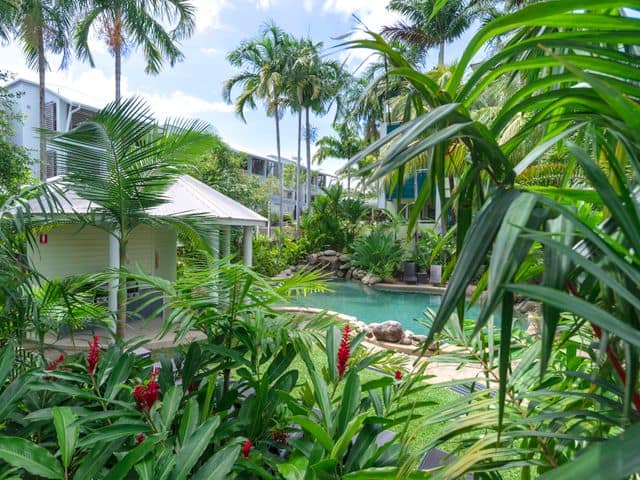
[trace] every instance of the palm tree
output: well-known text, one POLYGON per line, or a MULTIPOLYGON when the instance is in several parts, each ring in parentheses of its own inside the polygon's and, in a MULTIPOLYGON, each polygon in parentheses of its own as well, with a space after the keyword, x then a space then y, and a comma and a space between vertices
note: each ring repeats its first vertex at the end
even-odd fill
MULTIPOLYGON (((332 158, 348 160, 358 152, 366 147, 366 142, 361 138, 356 129, 346 123, 336 123, 333 127, 338 136, 325 136, 319 139, 316 143, 318 150, 314 156, 314 160, 317 164, 321 164, 326 158, 332 158)), ((347 195, 351 195, 351 177, 353 170, 349 168, 346 172, 347 178, 347 195)))
POLYGON ((286 102, 285 92, 286 86, 286 80, 292 44, 291 37, 271 21, 261 27, 260 37, 241 42, 238 47, 227 55, 227 59, 232 66, 243 69, 240 73, 227 80, 223 87, 223 96, 228 103, 235 103, 236 112, 246 124, 244 113, 247 106, 251 109, 255 109, 259 101, 264 103, 267 114, 275 118, 277 156, 280 172, 280 188, 279 221, 283 226, 284 211, 283 207, 284 187, 284 170, 281 155, 280 132, 280 121, 286 102), (232 101, 232 92, 238 86, 241 90, 238 96, 232 101))
POLYGON ((216 141, 208 133, 208 126, 198 121, 175 121, 162 125, 154 121, 149 107, 139 99, 134 98, 118 102, 113 102, 95 114, 92 119, 65 133, 50 132, 51 143, 66 160, 68 171, 64 179, 64 186, 96 206, 95 214, 72 219, 104 230, 118 241, 120 271, 118 279, 116 335, 122 338, 126 321, 126 273, 128 240, 133 230, 140 225, 171 225, 196 238, 202 222, 202 217, 190 216, 172 217, 150 216, 148 210, 167 202, 164 194, 177 178, 182 166, 186 166, 196 156, 206 153, 216 141))
POLYGON ((335 98, 342 85, 341 73, 343 68, 337 62, 324 60, 320 54, 322 43, 314 43, 309 39, 304 41, 305 48, 301 51, 302 55, 298 58, 292 67, 290 75, 295 88, 296 103, 304 110, 305 120, 306 166, 307 170, 306 181, 306 196, 307 204, 311 203, 311 140, 312 130, 310 122, 310 112, 321 114, 325 113, 335 98))
POLYGON ((460 37, 471 25, 474 19, 478 18, 484 11, 483 7, 485 2, 476 0, 451 0, 447 2, 433 15, 434 10, 440 2, 436 0, 391 0, 387 8, 392 11, 400 13, 408 21, 401 21, 393 25, 383 27, 382 34, 390 39, 399 41, 425 49, 429 49, 435 46, 439 46, 438 66, 442 67, 444 63, 445 44, 460 37))
MULTIPOLYGON (((12 21, 12 30, 22 45, 28 65, 38 71, 39 79, 39 125, 43 130, 46 126, 45 97, 45 73, 49 65, 46 58, 47 52, 62 54, 60 68, 66 67, 70 55, 69 44, 70 46, 69 35, 73 14, 73 3, 68 0, 23 0, 11 6, 2 7, 12 21)), ((46 140, 44 136, 40 135, 39 155, 40 165, 40 180, 47 180, 47 161, 46 140)))
POLYGON ((75 37, 77 54, 81 58, 89 61, 90 65, 94 66, 93 56, 90 49, 89 42, 91 32, 95 31, 106 43, 115 60, 115 97, 118 102, 121 97, 121 68, 122 58, 129 50, 141 47, 147 63, 145 73, 157 74, 166 58, 171 66, 185 58, 178 47, 178 41, 188 38, 193 32, 195 27, 195 8, 189 0, 80 0, 82 15, 76 29, 75 37))

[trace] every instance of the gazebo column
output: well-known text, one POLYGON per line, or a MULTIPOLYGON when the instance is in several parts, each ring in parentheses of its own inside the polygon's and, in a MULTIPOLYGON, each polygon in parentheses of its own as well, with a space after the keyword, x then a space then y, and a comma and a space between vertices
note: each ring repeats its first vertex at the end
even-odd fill
POLYGON ((212 255, 214 259, 216 259, 220 258, 220 229, 216 229, 212 232, 210 240, 210 246, 212 251, 212 255))
POLYGON ((229 225, 224 225, 222 228, 223 235, 222 254, 223 257, 227 257, 230 256, 231 244, 231 229, 229 225))
MULTIPOLYGON (((110 270, 117 270, 120 268, 119 243, 115 235, 110 233, 108 234, 109 246, 109 251, 108 266, 110 270)), ((117 300, 118 282, 118 277, 109 280, 108 289, 108 307, 111 312, 116 313, 118 308, 117 300)))
POLYGON ((252 249, 253 231, 253 227, 245 226, 243 230, 243 255, 244 265, 250 267, 252 266, 252 249))

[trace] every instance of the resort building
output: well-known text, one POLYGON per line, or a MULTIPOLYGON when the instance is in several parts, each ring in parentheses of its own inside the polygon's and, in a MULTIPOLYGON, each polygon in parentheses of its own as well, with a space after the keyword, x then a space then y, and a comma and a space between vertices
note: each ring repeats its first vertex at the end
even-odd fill
MULTIPOLYGON (((13 128, 15 133, 11 140, 15 144, 26 149, 32 160, 31 169, 34 177, 40 178, 40 147, 38 130, 40 126, 39 89, 39 83, 24 79, 16 79, 5 86, 9 92, 15 95, 15 110, 22 115, 22 122, 14 122, 13 128)), ((48 88, 45 91, 45 108, 46 128, 52 130, 63 132, 69 131, 92 116, 97 110, 97 108, 65 97, 48 88)), ((65 166, 57 157, 55 151, 47 151, 47 171, 45 177, 48 178, 65 173, 65 166)))
MULTIPOLYGON (((246 171, 264 181, 272 177, 279 180, 281 175, 281 168, 277 156, 273 155, 266 156, 254 153, 243 151, 238 152, 246 154, 246 161, 244 165, 246 171)), ((301 161, 300 171, 301 181, 301 209, 304 211, 317 195, 321 193, 321 189, 329 186, 336 177, 327 173, 312 170, 311 185, 311 199, 306 199, 306 190, 304 180, 306 173, 306 166, 301 161)), ((285 180, 283 206, 285 216, 286 215, 294 216, 295 210, 295 176, 296 160, 281 156, 283 169, 291 168, 292 173, 292 181, 288 183, 285 172, 285 180)), ((271 195, 272 211, 276 211, 279 207, 280 199, 279 191, 271 195)))

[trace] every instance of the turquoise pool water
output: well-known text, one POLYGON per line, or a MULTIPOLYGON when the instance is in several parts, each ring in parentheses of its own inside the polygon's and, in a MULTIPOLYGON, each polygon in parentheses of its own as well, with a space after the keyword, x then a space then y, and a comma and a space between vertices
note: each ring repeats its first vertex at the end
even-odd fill
MULTIPOLYGON (((428 330, 424 322, 426 318, 424 312, 428 309, 436 311, 441 303, 441 296, 436 294, 390 292, 371 288, 354 281, 335 280, 330 282, 330 286, 333 292, 313 294, 295 299, 293 303, 299 306, 318 308, 334 311, 354 316, 366 323, 378 323, 388 320, 395 320, 401 323, 405 329, 411 330, 417 334, 426 334, 428 330)), ((468 313, 467 319, 477 317, 478 312, 477 308, 472 308, 468 313)))

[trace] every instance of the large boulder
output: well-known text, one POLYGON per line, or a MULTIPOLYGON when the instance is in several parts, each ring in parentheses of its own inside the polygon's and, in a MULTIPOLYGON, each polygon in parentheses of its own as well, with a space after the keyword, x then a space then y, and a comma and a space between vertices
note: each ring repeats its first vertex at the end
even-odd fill
POLYGON ((404 335, 403 326, 398 322, 393 320, 389 320, 382 323, 378 325, 370 324, 370 327, 376 340, 381 341, 395 343, 400 342, 404 335))
POLYGON ((370 285, 374 285, 382 282, 382 278, 374 275, 370 275, 368 284, 370 285))

